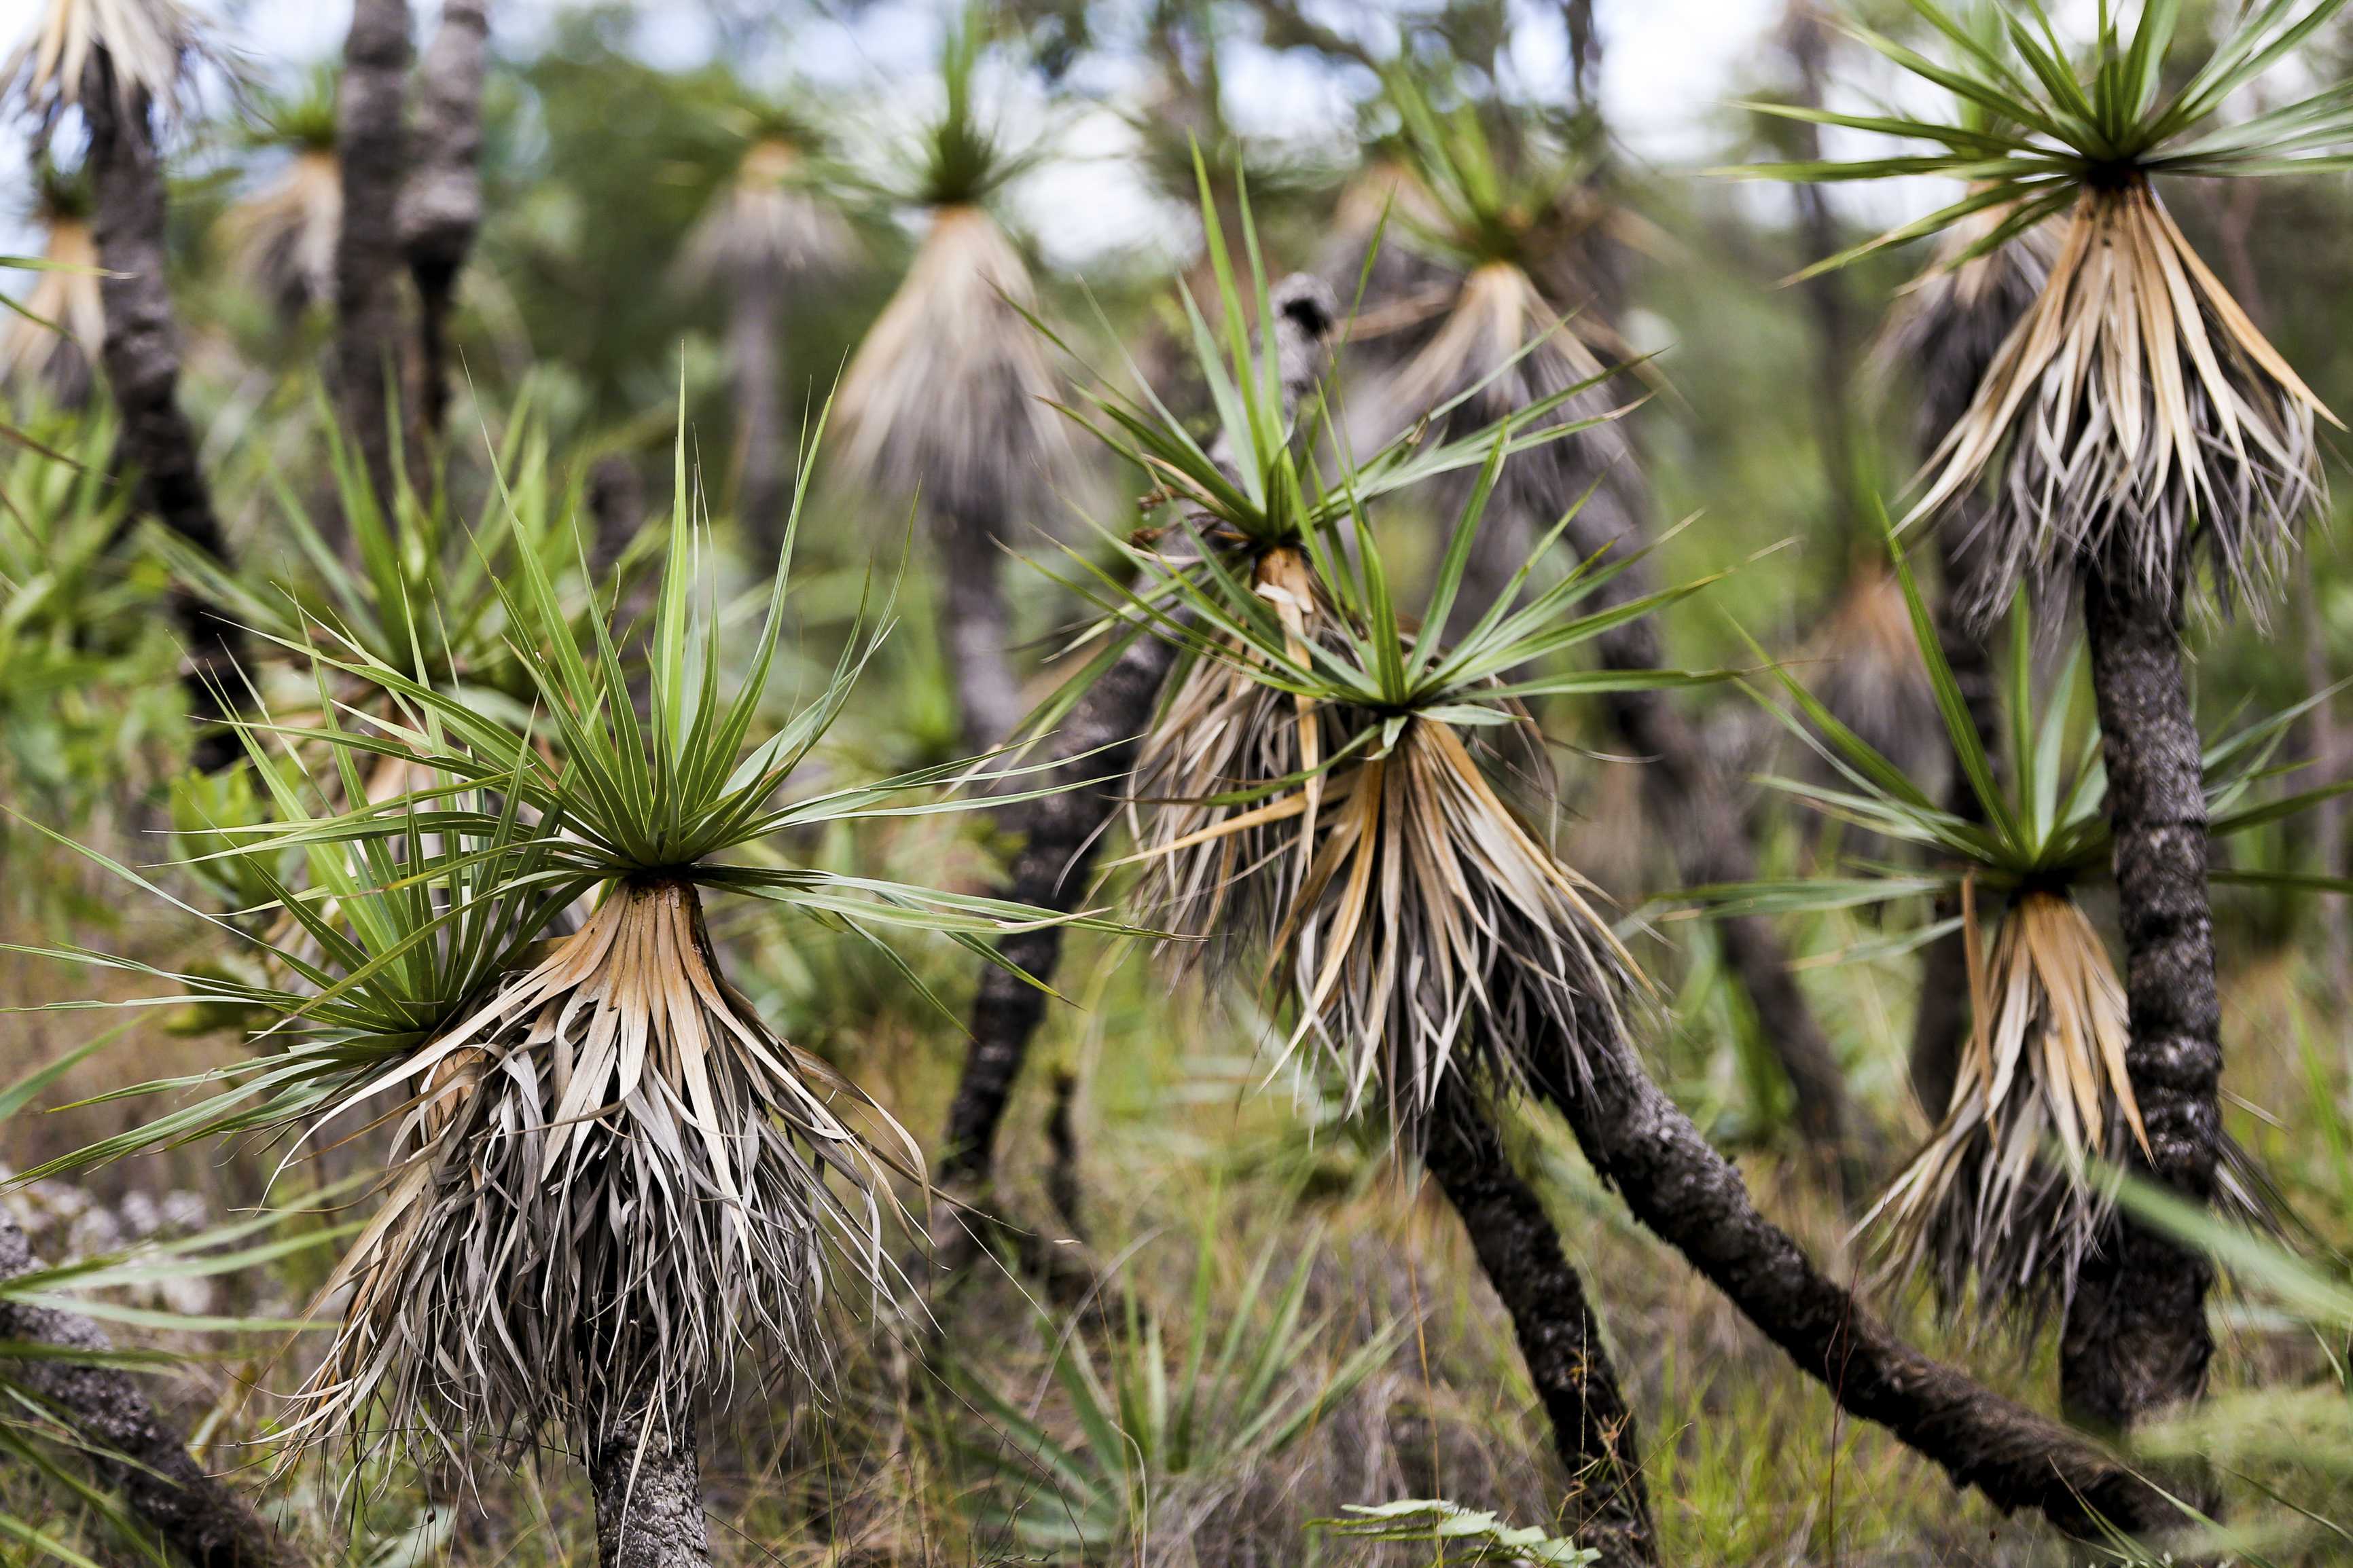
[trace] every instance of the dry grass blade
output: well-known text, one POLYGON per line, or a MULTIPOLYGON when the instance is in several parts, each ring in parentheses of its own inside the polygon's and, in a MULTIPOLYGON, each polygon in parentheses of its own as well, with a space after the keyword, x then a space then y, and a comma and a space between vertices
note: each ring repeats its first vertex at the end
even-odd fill
POLYGON ((2009 454, 1983 524, 1985 550, 1968 610, 1983 625, 2005 609, 2021 578, 2039 583, 2090 561, 2166 603, 2186 585, 2194 554, 2204 553, 2225 600, 2277 576, 2296 521, 2324 499, 2315 416, 2336 422, 2196 257, 2143 176, 2112 188, 2091 187, 2081 196, 2041 298, 2003 342, 1968 408, 1929 460, 1936 478, 1910 517, 1932 516, 2009 454))
POLYGON ((353 1417, 380 1400, 385 1430, 464 1457, 477 1438, 518 1444, 551 1425, 596 1431, 652 1377, 673 1410, 728 1377, 739 1347, 774 1352, 800 1381, 819 1377, 827 1363, 821 1305, 839 1262, 873 1291, 888 1289, 881 1231, 890 1172, 920 1180, 921 1155, 902 1130, 828 1067, 778 1038, 718 973, 691 884, 655 880, 613 884, 587 924, 432 1041, 344 1098, 337 1111, 406 1083, 385 1202, 321 1295, 351 1291, 333 1350, 305 1388, 298 1437, 367 1428, 353 1417))
POLYGON ((2111 1198, 2084 1174, 2087 1157, 2116 1161, 2148 1142, 2125 1066, 2128 1030, 2125 994, 2104 943, 2072 897, 2031 889, 2015 895, 2002 917, 1989 954, 1980 959, 1969 924, 1974 1031, 1967 1040, 1947 1117, 1865 1221, 1883 1226, 1884 1276, 1894 1281, 1925 1276, 1943 1301, 1957 1302, 1974 1273, 1987 1303, 2019 1301, 2042 1308, 2071 1295, 2079 1265, 2110 1210, 2111 1198))
POLYGON ((975 205, 940 207, 906 278, 859 349, 838 392, 837 411, 848 428, 847 462, 900 494, 920 490, 926 503, 950 516, 997 519, 1011 497, 1040 494, 1068 451, 1063 423, 1046 400, 1060 395, 1039 333, 1023 313, 1035 309, 1035 288, 1023 260, 991 216, 975 205))

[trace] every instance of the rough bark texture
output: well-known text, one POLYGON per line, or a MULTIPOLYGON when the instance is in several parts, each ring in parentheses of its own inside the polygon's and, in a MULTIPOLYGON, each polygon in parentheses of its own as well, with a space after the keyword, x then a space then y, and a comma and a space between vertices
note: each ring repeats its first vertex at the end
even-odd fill
POLYGON ((711 1557, 692 1426, 682 1415, 667 1420, 641 1413, 593 1437, 588 1460, 596 1520, 599 1568, 708 1568, 711 1557))
POLYGON ((489 0, 443 0, 440 21, 420 65, 412 166, 399 197, 398 236, 420 302, 420 412, 424 429, 432 439, 440 437, 452 395, 448 335, 459 273, 481 222, 482 196, 479 170, 481 96, 488 49, 489 0))
POLYGON ((1656 1563, 1657 1541, 1642 1478, 1635 1421, 1623 1398, 1579 1277, 1563 1255, 1556 1231, 1536 1195, 1514 1170, 1490 1111, 1472 1096, 1451 1086, 1434 1115, 1425 1164, 1462 1222, 1488 1281, 1511 1317, 1525 1364, 1553 1427, 1555 1445, 1571 1480, 1562 1516, 1563 1531, 1582 1546, 1597 1549, 1605 1568, 1656 1563))
POLYGON ((396 489, 395 432, 402 423, 397 397, 403 310, 398 287, 402 260, 397 213, 407 170, 408 140, 404 117, 405 81, 411 57, 407 0, 354 0, 338 100, 337 152, 343 199, 336 254, 336 369, 343 416, 364 462, 383 515, 392 517, 396 489))
MULTIPOLYGON (((733 386, 740 464, 736 482, 736 510, 755 570, 776 561, 781 552, 789 494, 784 441, 778 337, 780 274, 773 266, 736 266, 728 280, 730 305, 728 351, 733 386)), ((1002 612, 995 629, 997 642, 991 657, 1004 668, 1002 612)), ((1020 716, 1018 710, 1003 721, 1008 729, 1020 716)), ((989 562, 992 581, 997 563, 989 562)))
MULTIPOLYGON (((2208 837, 2200 739, 2182 672, 2179 610, 2142 599, 2094 570, 2086 574, 2083 607, 2103 742, 2130 1025, 2126 1068, 2152 1146, 2143 1172, 2194 1203, 2211 1196, 2220 1133, 2221 1017, 2206 867, 2208 837)), ((2212 1344, 2203 1306, 2212 1270, 2202 1256, 2119 1215, 2082 1270, 2062 1337, 2062 1399, 2079 1418, 2119 1430, 2202 1394, 2212 1344)))
MULTIPOLYGON (((1810 279, 1801 286, 1815 329, 1822 461, 1834 540, 1851 546, 1860 531, 1854 499, 1856 482, 1848 383, 1856 337, 1842 270, 1832 270, 1810 279)), ((1784 17, 1781 43, 1796 75, 1794 100, 1806 109, 1822 110, 1831 37, 1824 17, 1812 0, 1791 0, 1784 17)), ((1809 259, 1819 260, 1841 251, 1838 225, 1823 185, 1801 182, 1790 187, 1809 259)), ((1817 162, 1822 157, 1819 127, 1793 121, 1785 126, 1799 162, 1817 162)))
MULTIPOLYGON (((110 58, 101 47, 90 58, 81 105, 90 139, 86 161, 94 199, 93 233, 100 265, 108 271, 99 285, 105 324, 101 360, 121 418, 118 465, 135 479, 135 507, 227 565, 231 558, 199 461, 197 436, 175 397, 181 359, 165 270, 165 184, 147 93, 121 94, 110 58)), ((243 632, 185 589, 176 589, 171 609, 189 661, 184 679, 199 722, 221 720, 248 689, 243 632)), ((204 772, 218 771, 242 757, 243 747, 234 733, 215 730, 198 735, 192 760, 204 772)))
POLYGON ((1645 1073, 1630 1045, 1597 1016, 1586 1037, 1612 1043, 1583 1053, 1584 1072, 1572 1079, 1566 1049, 1552 1051, 1560 1076, 1538 1086, 1562 1110, 1588 1159, 1643 1224, 1680 1250, 1804 1372, 1823 1383, 1847 1412, 1879 1424, 1945 1469, 1956 1486, 1977 1489, 2002 1510, 2037 1509, 2058 1529, 2080 1540, 2103 1541, 2102 1521, 2140 1537, 2186 1526, 2185 1517, 2165 1496, 2091 1439, 2001 1396, 1905 1344, 1755 1207, 1738 1173, 1645 1073))
MULTIPOLYGON (((120 1492, 130 1510, 182 1557, 202 1568, 289 1568, 303 1560, 244 1498, 198 1467, 180 1436, 166 1426, 128 1373, 44 1359, 19 1363, 9 1370, 14 1379, 67 1414, 81 1438, 130 1462, 91 1458, 100 1483, 120 1492)), ((0 1302, 0 1341, 31 1342, 100 1353, 112 1348, 98 1324, 79 1314, 0 1302)), ((13 1215, 0 1206, 0 1279, 41 1268, 13 1215)))
POLYGON ((931 515, 943 584, 940 603, 942 651, 955 687, 965 749, 975 754, 1000 745, 1018 724, 1027 710, 1008 658, 1009 621, 1001 582, 1005 558, 998 541, 1005 536, 1002 521, 968 508, 954 513, 934 509, 931 515))

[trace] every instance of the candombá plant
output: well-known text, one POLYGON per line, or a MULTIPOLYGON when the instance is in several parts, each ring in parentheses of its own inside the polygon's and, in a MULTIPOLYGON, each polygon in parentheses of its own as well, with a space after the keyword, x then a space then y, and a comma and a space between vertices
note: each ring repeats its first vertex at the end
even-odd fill
MULTIPOLYGON (((2353 167, 2353 81, 2232 124, 2215 121, 2221 106, 2344 11, 2344 0, 2266 0, 2224 23, 2208 58, 2168 88, 2166 68, 2181 12, 2178 0, 2148 0, 2129 33, 2104 9, 2088 51, 2072 58, 2035 0, 2002 11, 2000 38, 1983 39, 1933 0, 1912 0, 1952 49, 1942 65, 1862 28, 1856 33, 1899 66, 1985 108, 1992 121, 1961 123, 1773 106, 1769 111, 1934 144, 1934 151, 1887 158, 1751 169, 1761 176, 1833 181, 1941 174, 1969 183, 1962 199, 1819 266, 1933 232, 2006 204, 2009 216, 1969 248, 1981 253, 2065 211, 2067 232, 2041 295, 1993 358, 1968 409, 1930 458, 1931 481, 1906 521, 1926 518, 1992 476, 1973 607, 1980 625, 2005 605, 2018 582, 2078 582, 2104 742, 2131 1021, 2127 1069, 2149 1142, 2134 1164, 2192 1202, 2211 1195, 2221 1141, 2218 1090, 2221 1057, 2198 737, 2181 669, 2183 605, 2201 561, 2221 602, 2261 594, 2283 566, 2295 524, 2322 497, 2315 421, 2327 412, 2189 247, 2151 184, 2158 175, 2223 177, 2353 167)), ((2203 1257, 2120 1216, 2081 1271, 2062 1342, 2062 1395, 2083 1416, 2116 1428, 2202 1393, 2212 1344, 2203 1304, 2212 1274, 2203 1257)))
POLYGON ((36 198, 33 216, 44 232, 41 257, 8 258, 10 268, 38 272, 24 300, 0 295, 13 316, 0 331, 0 379, 25 390, 35 390, 64 406, 85 406, 95 385, 95 364, 105 330, 96 250, 90 229, 90 200, 86 182, 43 159, 35 165, 36 198))
POLYGON ((382 689, 396 708, 320 724, 248 727, 258 762, 266 734, 330 750, 348 811, 311 810, 325 793, 261 766, 279 820, 240 833, 246 874, 268 881, 288 850, 306 855, 310 883, 276 895, 295 931, 259 945, 300 983, 277 989, 206 973, 174 976, 181 995, 272 1013, 284 1047, 236 1071, 236 1087, 70 1158, 73 1163, 226 1131, 298 1127, 307 1138, 384 1092, 398 1094, 384 1201, 327 1287, 351 1290, 332 1352, 303 1390, 292 1437, 401 1440, 468 1464, 479 1440, 521 1446, 553 1426, 578 1439, 596 1487, 600 1560, 632 1566, 705 1559, 692 1434, 692 1407, 750 1343, 803 1381, 824 1378, 827 1281, 842 1268, 879 1298, 893 1284, 882 1240, 893 1174, 921 1184, 921 1153, 888 1117, 823 1062, 776 1037, 723 975, 702 914, 706 891, 752 896, 860 935, 886 923, 933 931, 986 952, 985 937, 1056 917, 1006 902, 796 867, 757 851, 765 840, 831 823, 969 809, 971 802, 926 795, 953 767, 779 800, 849 700, 874 639, 850 644, 816 700, 756 744, 752 736, 782 630, 792 531, 735 695, 723 697, 720 618, 695 586, 707 543, 681 443, 666 575, 648 646, 650 676, 641 719, 611 628, 593 621, 586 652, 566 628, 564 601, 534 554, 518 556, 510 621, 547 734, 517 730, 357 647, 341 658, 308 649, 314 667, 382 689), (362 763, 398 758, 417 786, 368 805, 362 763), (555 915, 593 895, 594 910, 574 933, 542 942, 555 915))
MULTIPOLYGON (((1235 269, 1209 217, 1227 342, 1192 311, 1197 353, 1221 428, 1207 447, 1156 402, 1092 391, 1090 428, 1165 486, 1148 503, 1175 516, 1123 549, 1134 580, 1093 568, 1112 625, 1176 643, 1181 664, 1141 746, 1134 784, 1141 905, 1228 963, 1261 950, 1296 1015, 1293 1048, 1312 1039, 1343 1084, 1349 1111, 1375 1111, 1440 1177, 1514 1318, 1576 1487, 1569 1510, 1614 1563, 1651 1562, 1656 1547, 1628 1413, 1577 1279, 1534 1196, 1513 1173, 1482 1092, 1525 1083, 1507 1042, 1531 1035, 1534 1011, 1579 1030, 1590 1006, 1612 1021, 1632 964, 1588 901, 1590 888, 1557 864, 1497 793, 1482 762, 1544 762, 1524 698, 1708 678, 1657 671, 1509 675, 1697 589, 1697 584, 1575 618, 1566 613, 1630 562, 1578 572, 1516 605, 1534 567, 1523 566, 1453 647, 1440 639, 1502 466, 1511 453, 1585 427, 1544 420, 1588 386, 1575 383, 1471 438, 1398 437, 1333 481, 1295 443, 1301 414, 1272 333, 1252 350, 1235 269), (1367 499, 1476 464, 1479 469, 1420 626, 1400 614, 1363 509, 1367 499)), ((1277 321, 1245 201, 1242 211, 1258 320, 1277 321)), ((1116 636, 1097 660, 1120 657, 1116 636)))
MULTIPOLYGON (((1557 405, 1554 418, 1580 424, 1570 437, 1513 456, 1505 465, 1446 632, 1459 635, 1480 616, 1520 565, 1531 540, 1567 516, 1570 551, 1580 558, 1641 555, 1643 496, 1641 471, 1604 391, 1610 376, 1594 352, 1616 341, 1597 308, 1599 240, 1629 222, 1595 187, 1577 149, 1552 146, 1527 126, 1514 156, 1504 156, 1470 101, 1444 110, 1430 87, 1401 64, 1389 71, 1384 95, 1403 126, 1397 151, 1412 183, 1391 209, 1398 245, 1436 261, 1446 280, 1441 323, 1427 343, 1373 384, 1359 423, 1388 437, 1427 420, 1459 437, 1496 417, 1525 418, 1535 404, 1557 405)), ((1604 710, 1631 753, 1650 758, 1656 816, 1673 839, 1685 879, 1703 883, 1753 876, 1753 854, 1725 782, 1696 735, 1660 689, 1632 683, 1604 697, 1604 710)), ((1729 967, 1736 973, 1790 1083, 1801 1130, 1817 1150, 1840 1161, 1841 1176, 1870 1128, 1853 1110, 1832 1047, 1794 980, 1778 935, 1760 921, 1725 921, 1719 930, 1729 967)), ((1656 623, 1640 616, 1612 627, 1596 644, 1604 665, 1624 670, 1650 669, 1664 663, 1656 623)), ((1605 595, 1632 599, 1649 592, 1646 571, 1618 574, 1605 595)), ((1445 510, 1459 511, 1462 475, 1445 510)))
POLYGON ((824 195, 810 158, 818 140, 808 124, 776 105, 752 101, 724 116, 738 160, 687 237, 677 265, 681 279, 691 286, 723 288, 729 302, 728 333, 736 429, 735 510, 751 549, 762 558, 775 554, 785 513, 789 474, 785 424, 780 305, 795 283, 821 285, 838 277, 858 254, 856 237, 824 195))
POLYGON ((336 158, 336 77, 330 68, 315 67, 299 90, 258 104, 244 139, 252 153, 285 154, 284 163, 265 185, 238 200, 223 214, 219 228, 234 270, 255 285, 287 323, 298 322, 312 310, 332 305, 335 288, 335 255, 343 208, 341 175, 336 158))
MULTIPOLYGON (((2009 769, 2000 771, 1934 633, 1934 616, 1902 559, 1896 565, 1920 658, 1977 809, 1965 815, 1934 800, 1898 765, 1846 728, 1786 671, 1779 678, 1798 710, 1771 710, 1841 777, 1843 788, 1777 778, 1768 782, 1838 819, 1929 852, 1936 869, 1862 879, 1817 878, 1703 890, 1711 905, 1776 913, 1849 908, 1931 894, 1958 906, 1959 915, 1919 929, 1913 942, 1956 935, 1967 948, 1971 1025, 1930 1139, 1892 1184, 1865 1223, 1879 1223, 1886 1277, 1901 1284, 1924 1277, 1947 1309, 1959 1306, 1973 1278, 1984 1312, 2022 1304, 2032 1316, 2072 1300, 2082 1264, 2111 1221, 2114 1192, 2089 1167, 2147 1153, 2149 1141, 2126 1064, 2129 1033, 2125 987, 2076 891, 2107 874, 2115 851, 2100 804, 2105 779, 2094 735, 2084 740, 2073 701, 2081 651, 2064 660, 2038 721, 2034 713, 2031 618, 2022 601, 2014 612, 2003 718, 2009 769), (2006 900, 1989 947, 1977 928, 1979 899, 2006 900)), ((2202 758, 2210 835, 2218 839, 2287 817, 2353 788, 2339 783, 2249 805, 2274 750, 2316 699, 2245 728, 2202 758)), ((2215 1180, 2228 1209, 2259 1220, 2265 1207, 2241 1154, 2226 1142, 2215 1180)), ((2274 873, 2227 873, 2242 880, 2278 881, 2274 873)))
POLYGON ((1036 306, 1036 286, 1022 258, 984 203, 1029 161, 1007 150, 973 100, 986 38, 979 12, 947 28, 940 67, 945 103, 923 138, 922 168, 909 197, 931 212, 931 226, 902 283, 868 332, 844 375, 838 397, 848 463, 889 493, 919 498, 932 522, 942 581, 939 605, 944 651, 955 677, 966 748, 980 752, 1003 742, 1026 710, 1007 654, 1009 631, 1001 583, 1002 546, 1017 533, 1023 511, 1047 494, 1069 454, 1065 431, 1047 403, 1060 393, 1030 315, 1036 306))

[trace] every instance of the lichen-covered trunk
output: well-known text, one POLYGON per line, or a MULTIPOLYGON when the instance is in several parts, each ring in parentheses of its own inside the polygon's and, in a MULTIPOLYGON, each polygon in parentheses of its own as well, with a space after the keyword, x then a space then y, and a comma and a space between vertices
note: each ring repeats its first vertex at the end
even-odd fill
POLYGON ((433 441, 441 438, 453 393, 448 339, 459 276, 480 225, 483 199, 479 168, 481 97, 488 49, 489 0, 444 0, 439 23, 419 68, 413 162, 400 195, 397 233, 419 300, 419 412, 423 431, 433 441))
MULTIPOLYGON (((119 91, 111 58, 102 47, 90 60, 81 106, 89 132, 88 168, 94 204, 92 229, 100 266, 107 270, 99 286, 106 331, 100 357, 120 416, 118 466, 134 479, 136 509, 227 565, 231 556, 202 469, 195 428, 175 398, 181 362, 165 268, 166 188, 147 93, 119 91)), ((185 678, 193 714, 202 725, 225 718, 248 690, 243 632, 183 587, 174 590, 170 607, 189 663, 185 678)), ((216 727, 200 730, 191 760, 205 772, 219 771, 244 755, 236 734, 216 727)))
POLYGON ((754 568, 764 569, 776 561, 781 552, 788 498, 780 382, 778 331, 779 274, 773 267, 739 267, 729 281, 728 353, 733 384, 739 458, 735 509, 754 568))
MULTIPOLYGON (((2130 1024, 2126 1066, 2151 1147, 2141 1172, 2194 1203, 2211 1198, 2220 1140, 2221 1016, 2207 879, 2208 823, 2202 778, 2202 749, 2182 671, 2179 609, 2153 602, 2094 570, 2084 576, 2084 612, 2103 747, 2130 1024)), ((2119 1430, 2202 1394, 2212 1345, 2204 1307, 2213 1273, 2203 1256, 2119 1215, 2082 1269, 2062 1336, 2062 1398, 2077 1417, 2119 1430)))
POLYGON ((2105 1543, 2108 1526, 2138 1537, 2186 1527, 2186 1516, 2158 1490, 2091 1439, 2003 1397, 1905 1343, 1755 1207, 1740 1175, 1646 1074, 1630 1042, 1596 1011, 1575 1076, 1566 1045, 1526 1056, 1558 1063, 1555 1075, 1536 1087, 1562 1110, 1587 1157, 1644 1225, 1677 1248, 1804 1372, 1821 1382, 1848 1413, 1877 1423, 1945 1469, 1956 1486, 1977 1489, 2003 1510, 2031 1507, 2071 1537, 2105 1543))
POLYGON ((1570 1489, 1561 1512, 1563 1531, 1580 1545, 1599 1551, 1601 1568, 1630 1568, 1657 1562, 1657 1540, 1641 1472, 1636 1425, 1620 1389, 1580 1278, 1563 1254, 1557 1232, 1534 1191, 1514 1172, 1489 1109, 1451 1079, 1433 1115, 1425 1163, 1463 1225, 1482 1270, 1511 1318, 1526 1368, 1552 1426, 1555 1447, 1568 1473, 1570 1489))
POLYGON ((692 1425, 683 1415, 666 1415, 641 1406, 591 1436, 587 1458, 595 1500, 599 1568, 708 1568, 711 1558, 692 1425))
MULTIPOLYGON (((181 1436, 165 1424, 127 1372, 45 1357, 11 1365, 10 1376, 65 1417, 79 1438, 105 1455, 90 1460, 100 1483, 117 1490, 132 1513, 184 1559, 200 1568, 291 1568, 303 1559, 245 1499, 196 1465, 181 1436)), ((111 1347, 97 1323, 79 1314, 0 1301, 0 1341, 40 1344, 102 1355, 111 1347)), ((40 1268, 21 1228, 5 1206, 0 1206, 0 1279, 40 1268)))
POLYGON ((411 57, 407 0, 354 0, 337 102, 337 153, 343 202, 336 250, 336 373, 343 418, 365 465, 379 509, 388 521, 395 513, 396 443, 405 423, 401 415, 403 310, 398 284, 403 260, 396 216, 408 166, 408 142, 404 109, 406 78, 411 57))

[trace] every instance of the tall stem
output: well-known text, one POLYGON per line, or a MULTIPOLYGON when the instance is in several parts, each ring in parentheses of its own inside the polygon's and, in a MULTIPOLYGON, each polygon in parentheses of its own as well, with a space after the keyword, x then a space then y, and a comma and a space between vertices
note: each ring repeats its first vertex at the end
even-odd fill
MULTIPOLYGON (((109 53, 100 47, 91 56, 80 101, 90 140, 87 162, 94 204, 92 232, 102 276, 100 289, 105 329, 101 359, 120 416, 119 465, 136 482, 136 508, 226 565, 231 557, 199 460, 196 433, 175 398, 181 363, 165 268, 166 190, 146 91, 121 92, 109 53)), ((191 593, 177 589, 171 608, 190 664, 185 679, 195 715, 201 721, 219 720, 248 687, 243 632, 191 593)), ((204 772, 218 771, 244 756, 242 744, 233 733, 216 730, 198 736, 192 760, 204 772)))
POLYGON ((641 1405, 591 1437, 588 1463, 595 1499, 599 1568, 708 1568, 711 1559, 692 1423, 683 1415, 664 1415, 641 1405))
POLYGON ((934 509, 933 518, 937 559, 944 580, 939 602, 941 646, 956 691, 965 748, 969 754, 984 752, 1002 743, 1018 724, 1026 710, 1008 651, 1009 622, 1002 584, 1003 556, 998 521, 969 508, 953 513, 934 509))
MULTIPOLYGON (((2103 744, 2130 1022, 2126 1069, 2151 1144, 2142 1172, 2195 1203, 2211 1195, 2220 1134, 2221 1015, 2207 874, 2208 828, 2200 739, 2182 672, 2179 604, 2158 604, 2094 567, 2084 574, 2084 614, 2103 744)), ((2116 1429, 2201 1394, 2213 1346, 2203 1307, 2213 1272, 2202 1256, 2121 1215, 2083 1269, 2062 1338, 2062 1398, 2082 1417, 2116 1429)))
POLYGON ((776 561, 782 546, 786 495, 786 462, 783 446, 778 335, 779 272, 773 264, 737 264, 729 277, 730 308, 728 351, 733 384, 740 460, 736 489, 736 511, 756 568, 764 569, 776 561))
POLYGON ((343 198, 336 253, 337 369, 343 415, 367 469, 380 511, 388 523, 395 514, 395 422, 399 415, 399 342, 404 334, 398 281, 402 260, 396 216, 407 169, 408 142, 404 116, 405 84, 411 56, 407 0, 354 0, 338 100, 337 152, 343 198))
POLYGON ((1534 1191, 1514 1172, 1489 1110, 1451 1077, 1433 1112, 1425 1164, 1463 1224, 1485 1276, 1510 1316, 1527 1370, 1552 1426, 1555 1445, 1572 1483, 1563 1512, 1565 1532, 1580 1545, 1598 1550, 1604 1568, 1653 1563, 1659 1559, 1632 1414, 1625 1403, 1578 1274, 1563 1255, 1557 1232, 1534 1191))
POLYGON ((418 294, 420 311, 420 414, 425 435, 438 442, 443 431, 453 390, 448 342, 458 277, 481 222, 482 195, 479 169, 481 97, 488 49, 489 0, 444 0, 439 24, 420 66, 414 166, 402 191, 397 216, 399 238, 418 294))

